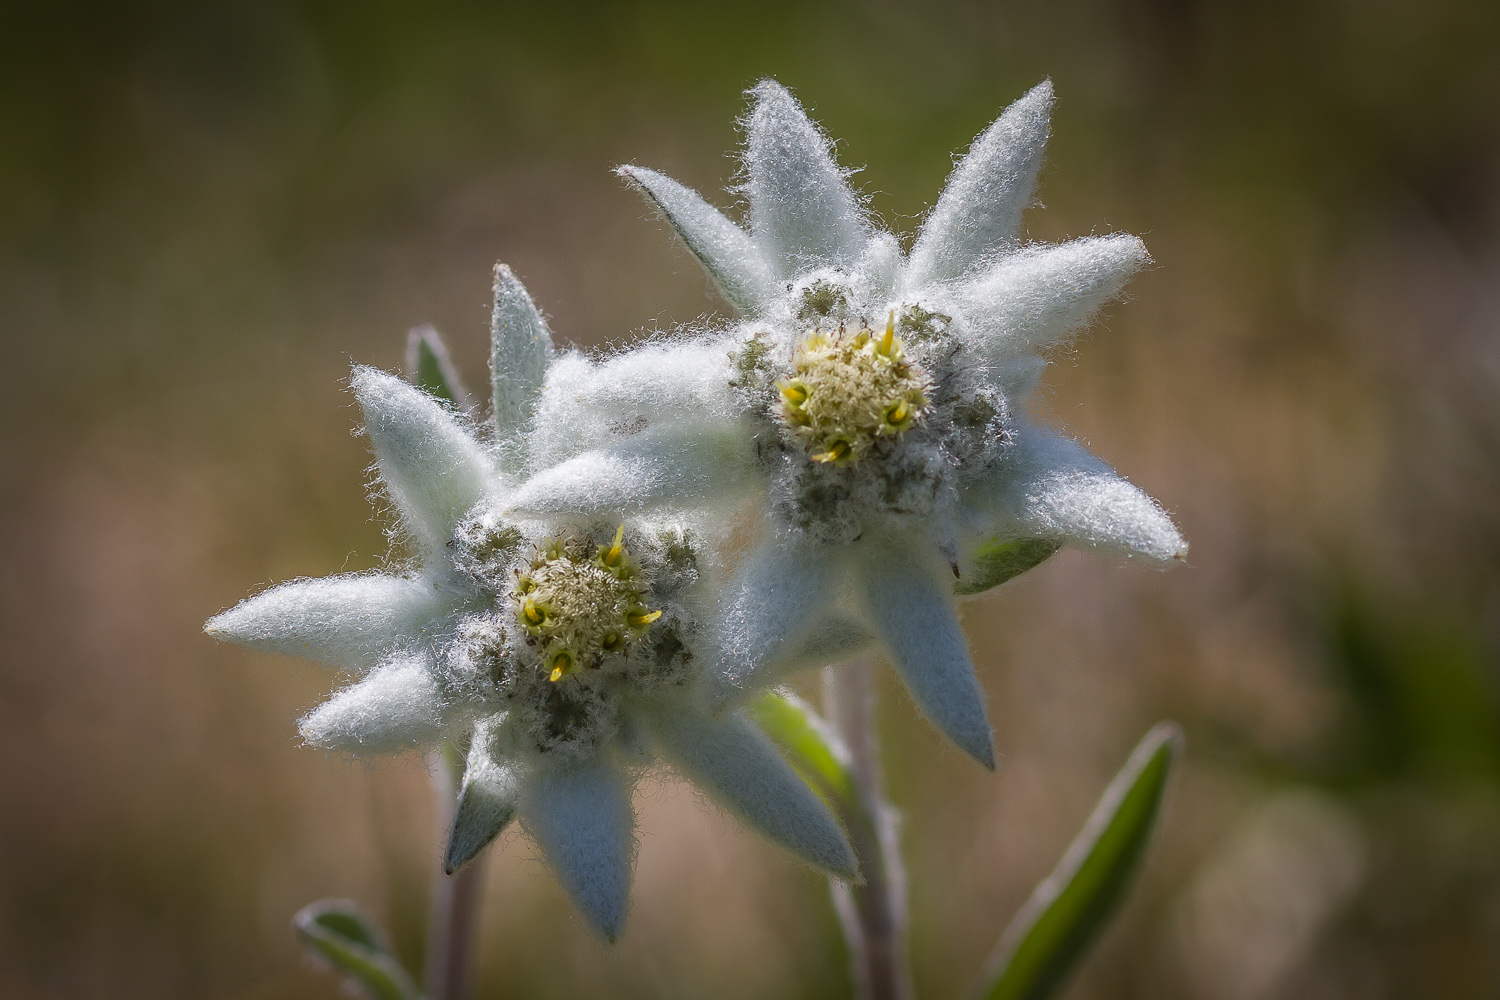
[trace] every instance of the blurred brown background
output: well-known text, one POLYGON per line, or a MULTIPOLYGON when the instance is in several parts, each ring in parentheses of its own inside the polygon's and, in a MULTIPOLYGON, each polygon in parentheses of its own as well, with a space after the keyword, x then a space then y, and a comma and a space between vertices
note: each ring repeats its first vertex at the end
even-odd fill
MULTIPOLYGON (((958 997, 1031 885, 1048 871, 1133 743, 1159 717, 1182 720, 1190 747, 1144 876, 1068 997, 1493 997, 1500 994, 1500 128, 1500 7, 1486 1, 1130 2, 664 4, 108 3, 8 4, 0 19, 0 817, 0 992, 9 997, 332 997, 334 981, 302 966, 287 925, 297 907, 326 894, 358 897, 385 919, 405 960, 419 964, 437 837, 421 762, 354 763, 297 746, 294 722, 332 683, 316 666, 212 645, 200 623, 266 582, 377 565, 385 545, 366 498, 368 453, 342 382, 352 361, 398 367, 408 325, 435 322, 471 383, 483 382, 490 265, 510 262, 568 341, 591 346, 690 319, 713 305, 705 281, 608 169, 629 160, 668 170, 727 206, 742 88, 769 74, 792 86, 831 132, 883 219, 909 234, 967 142, 1024 89, 1050 75, 1060 95, 1033 239, 1125 230, 1143 234, 1158 263, 1052 371, 1043 407, 1175 512, 1192 543, 1192 568, 1163 575, 1070 552, 965 611, 1004 761, 993 778, 938 741, 893 684, 882 689, 892 795, 905 812, 919 994, 958 997)), ((597 944, 517 834, 490 853, 479 990, 481 997, 843 997, 848 987, 837 931, 820 881, 701 805, 685 788, 663 781, 644 795, 635 912, 619 946, 597 944)))

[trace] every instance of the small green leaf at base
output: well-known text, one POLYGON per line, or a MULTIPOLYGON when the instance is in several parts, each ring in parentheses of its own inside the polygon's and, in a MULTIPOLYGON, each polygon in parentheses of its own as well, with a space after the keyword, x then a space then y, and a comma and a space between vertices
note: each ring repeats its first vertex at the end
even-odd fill
POLYGON ((329 899, 309 904, 297 913, 293 920, 293 931, 308 953, 321 964, 329 967, 360 995, 376 1000, 421 1000, 421 992, 405 969, 390 952, 384 936, 366 912, 353 901, 329 899))
POLYGON ((978 996, 984 1000, 1043 1000, 1060 986, 1112 914, 1151 838, 1174 757, 1181 751, 1181 729, 1173 722, 1162 722, 1149 731, 1105 791, 1085 825, 1054 870, 1035 890, 1000 938, 978 996))
POLYGON ((1062 543, 1054 539, 1038 538, 1019 538, 1002 541, 993 540, 978 547, 970 557, 971 571, 953 587, 955 594, 962 596, 978 594, 1004 583, 1039 565, 1060 550, 1062 543))
POLYGON ((840 815, 849 816, 859 814, 859 799, 849 761, 849 754, 829 725, 803 700, 788 692, 767 691, 748 705, 750 718, 781 750, 789 763, 802 779, 840 815))
POLYGON ((468 396, 441 336, 431 325, 423 325, 411 329, 408 334, 406 366, 411 382, 431 395, 448 402, 460 410, 467 409, 468 396))

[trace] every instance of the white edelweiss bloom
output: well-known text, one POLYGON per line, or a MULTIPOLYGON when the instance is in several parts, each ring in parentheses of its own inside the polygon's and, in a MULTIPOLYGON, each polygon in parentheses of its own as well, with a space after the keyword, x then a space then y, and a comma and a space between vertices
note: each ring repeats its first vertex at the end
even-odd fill
POLYGON ((1053 246, 1022 244, 1019 233, 1046 142, 1053 88, 1045 81, 1007 109, 960 161, 908 254, 870 218, 833 158, 829 141, 783 86, 767 80, 753 89, 744 164, 749 229, 736 225, 695 192, 647 167, 623 166, 618 171, 657 207, 743 319, 730 329, 655 344, 593 365, 580 359, 549 374, 539 406, 538 446, 551 468, 530 480, 510 501, 518 509, 627 513, 653 508, 740 510, 747 494, 770 495, 770 512, 724 603, 722 678, 726 697, 806 660, 788 650, 838 657, 879 635, 917 703, 950 738, 986 766, 994 766, 992 734, 954 607, 954 594, 979 593, 1034 565, 1068 543, 1166 567, 1184 559, 1187 545, 1161 506, 1070 439, 1026 421, 1022 405, 1045 364, 1043 352, 1069 340, 1149 259, 1141 240, 1129 235, 1094 236, 1053 246))
POLYGON ((518 817, 580 909, 613 941, 625 920, 635 841, 631 790, 654 758, 668 763, 741 819, 833 876, 852 877, 856 860, 835 818, 742 715, 709 712, 702 679, 714 656, 705 639, 700 527, 686 518, 600 518, 589 513, 515 517, 507 509, 532 461, 524 435, 542 382, 553 357, 550 333, 523 287, 503 265, 496 272, 493 348, 494 417, 484 435, 453 409, 398 377, 358 367, 351 382, 371 436, 379 476, 417 553, 411 572, 356 574, 279 585, 209 620, 207 633, 254 648, 309 657, 352 671, 356 679, 300 720, 301 735, 314 746, 361 754, 395 752, 445 741, 468 745, 467 763, 447 854, 447 868, 457 870, 518 817))

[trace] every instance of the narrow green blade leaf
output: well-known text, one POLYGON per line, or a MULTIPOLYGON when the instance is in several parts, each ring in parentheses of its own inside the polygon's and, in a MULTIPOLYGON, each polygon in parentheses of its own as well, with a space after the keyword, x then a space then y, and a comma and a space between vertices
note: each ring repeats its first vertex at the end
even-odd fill
POLYGON ((783 752, 789 764, 837 813, 846 817, 860 815, 859 799, 850 767, 848 752, 831 728, 805 701, 787 692, 767 691, 747 706, 750 717, 783 752))
POLYGON ((969 570, 954 588, 955 594, 962 596, 978 594, 1004 583, 1044 562, 1061 549, 1061 543, 1053 539, 1037 538, 1020 538, 1005 540, 992 540, 979 546, 969 558, 969 570))
POLYGON ((411 382, 430 394, 451 403, 461 411, 467 408, 468 396, 445 345, 437 331, 430 324, 411 328, 408 335, 406 365, 411 382))
POLYGON ((1174 722, 1161 722, 1146 734, 1104 793, 1094 811, 1053 872, 1039 884, 1000 939, 978 995, 986 1000, 1040 1000, 1053 994, 1106 923, 1145 850, 1153 830, 1172 763, 1182 744, 1181 730, 1174 722))
POLYGON ((304 947, 322 964, 329 966, 361 995, 377 1000, 421 1000, 421 993, 412 978, 390 952, 383 936, 371 918, 355 903, 345 900, 320 900, 303 908, 293 918, 293 930, 304 947))

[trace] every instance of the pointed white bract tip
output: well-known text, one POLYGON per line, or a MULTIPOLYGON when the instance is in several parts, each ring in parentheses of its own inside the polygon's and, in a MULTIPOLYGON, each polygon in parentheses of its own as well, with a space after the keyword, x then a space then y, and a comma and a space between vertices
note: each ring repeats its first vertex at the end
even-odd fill
POLYGON ((922 229, 912 253, 910 274, 914 285, 960 278, 1003 248, 1016 244, 1023 214, 1030 205, 1048 137, 1053 90, 1050 80, 1045 80, 1014 103, 977 139, 952 172, 945 190, 922 229))
POLYGON ((482 721, 475 729, 455 810, 445 858, 445 870, 450 876, 466 865, 502 832, 515 816, 520 794, 520 777, 515 768, 502 764, 491 755, 490 746, 493 718, 482 721))
POLYGON ((634 845, 630 782, 624 773, 599 758, 581 765, 540 771, 527 781, 521 797, 521 820, 573 901, 611 943, 618 937, 627 916, 634 845))
POLYGON ((824 266, 847 266, 855 260, 863 246, 867 228, 860 206, 833 158, 829 140, 810 119, 785 87, 767 78, 750 90, 753 106, 747 122, 746 169, 751 231, 781 278, 824 266))
POLYGON ((443 696, 424 659, 413 657, 395 661, 379 668, 357 684, 338 692, 300 721, 299 731, 309 745, 358 753, 380 753, 414 747, 432 741, 443 729, 443 696))
POLYGON ((553 353, 553 343, 548 325, 523 284, 507 264, 499 261, 494 267, 491 324, 491 365, 493 417, 507 467, 516 472, 522 463, 511 444, 510 438, 521 430, 530 418, 553 353))
POLYGON ((893 663, 917 706, 953 743, 991 771, 996 767, 992 730, 988 720, 983 690, 976 676, 951 595, 951 577, 939 584, 934 569, 898 550, 873 547, 862 553, 862 567, 856 578, 863 587, 870 620, 875 623, 887 645, 893 663))
POLYGON ((381 477, 412 536, 430 553, 438 551, 448 542, 458 521, 484 495, 489 479, 489 463, 481 447, 454 415, 432 397, 399 378, 369 367, 355 366, 350 382, 365 416, 381 477))
POLYGON ((1019 537, 1055 538, 1065 543, 1152 562, 1163 569, 1185 564, 1189 546, 1169 515, 1149 496, 1075 441, 1039 428, 1022 428, 1014 455, 1002 470, 992 507, 999 519, 998 527, 1019 537))
POLYGON ((451 600, 425 581, 377 574, 352 574, 284 583, 248 599, 207 621, 203 630, 212 637, 261 651, 301 657, 341 666, 367 669, 393 648, 415 642, 430 634, 451 609, 451 600))
POLYGON ((753 238, 691 189, 667 176, 644 167, 623 164, 614 171, 647 199, 698 260, 724 297, 741 313, 750 314, 761 310, 775 293, 774 278, 753 238))
POLYGON ((1005 257, 966 283, 958 292, 961 312, 976 336, 984 356, 993 364, 1004 364, 1009 358, 1058 345, 1089 323, 1099 309, 1117 296, 1134 273, 1151 261, 1143 242, 1131 234, 1084 238, 1055 246, 1029 248, 1005 257))
POLYGON ((836 819, 755 726, 736 712, 715 719, 683 706, 657 713, 653 723, 664 756, 689 779, 746 823, 786 847, 813 866, 842 879, 856 876, 856 857, 836 819))

